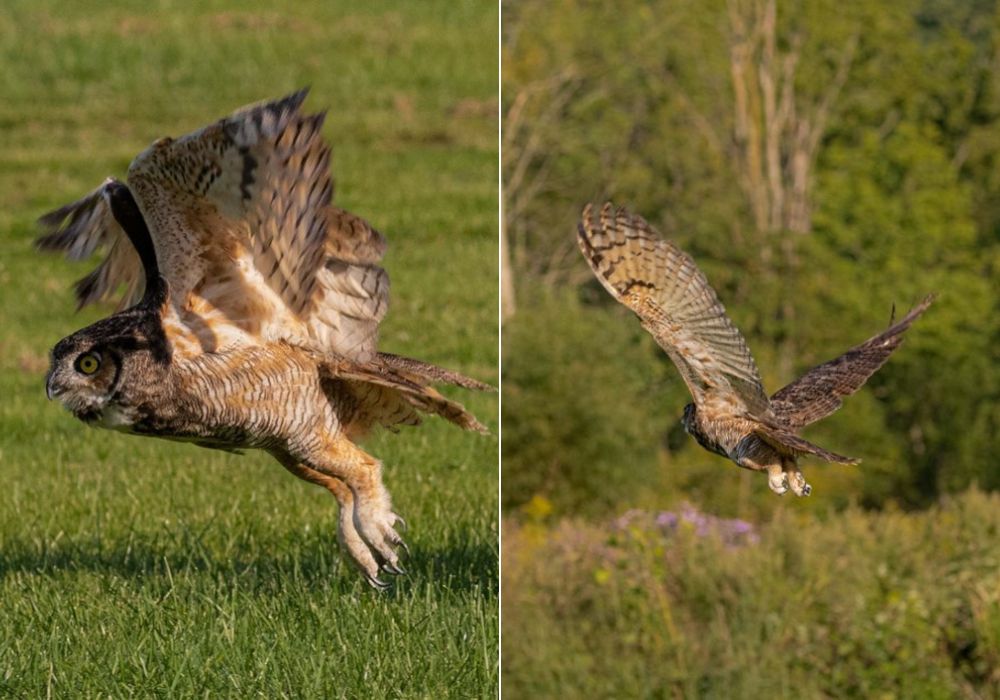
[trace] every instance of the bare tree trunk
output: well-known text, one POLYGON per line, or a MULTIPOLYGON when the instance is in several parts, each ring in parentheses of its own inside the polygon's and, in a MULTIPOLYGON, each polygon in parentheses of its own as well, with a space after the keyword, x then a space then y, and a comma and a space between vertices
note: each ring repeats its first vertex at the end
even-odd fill
POLYGON ((816 104, 808 104, 795 92, 795 75, 802 46, 802 35, 793 32, 785 49, 778 51, 776 0, 729 0, 731 74, 734 99, 734 126, 733 141, 739 180, 745 192, 755 225, 761 233, 788 231, 805 234, 811 230, 812 172, 819 147, 835 102, 847 79, 857 46, 857 34, 849 38, 840 55, 834 75, 816 104))
POLYGON ((502 284, 511 286, 510 291, 502 291, 503 298, 510 300, 503 302, 503 319, 514 312, 513 278, 510 272, 514 266, 522 270, 528 261, 526 240, 531 227, 526 217, 534 200, 551 185, 549 179, 552 160, 556 155, 547 148, 552 139, 552 134, 558 129, 563 110, 577 91, 579 80, 568 70, 547 79, 525 85, 515 96, 504 117, 501 150, 503 213, 501 245, 502 284))
POLYGON ((516 307, 513 276, 505 227, 501 226, 500 247, 500 260, 501 310, 501 323, 505 322, 515 314, 516 307))

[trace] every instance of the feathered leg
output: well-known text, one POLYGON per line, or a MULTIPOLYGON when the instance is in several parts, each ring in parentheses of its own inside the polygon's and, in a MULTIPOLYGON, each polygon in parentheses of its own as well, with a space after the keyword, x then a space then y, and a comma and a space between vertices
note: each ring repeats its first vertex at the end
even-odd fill
POLYGON ((379 461, 362 450, 341 434, 324 441, 321 447, 301 456, 303 461, 313 470, 342 481, 350 491, 353 503, 352 521, 355 529, 370 550, 381 570, 391 574, 403 574, 395 547, 406 549, 406 545, 394 527, 403 520, 392 511, 390 497, 382 482, 381 473, 382 467, 379 461))
POLYGON ((338 540, 341 546, 348 554, 351 561, 362 572, 369 584, 378 589, 384 589, 389 585, 378 578, 379 566, 370 550, 354 526, 354 501, 353 494, 349 487, 341 480, 324 474, 305 465, 286 453, 274 452, 273 456, 290 472, 299 478, 327 489, 337 500, 339 509, 338 530, 338 540))

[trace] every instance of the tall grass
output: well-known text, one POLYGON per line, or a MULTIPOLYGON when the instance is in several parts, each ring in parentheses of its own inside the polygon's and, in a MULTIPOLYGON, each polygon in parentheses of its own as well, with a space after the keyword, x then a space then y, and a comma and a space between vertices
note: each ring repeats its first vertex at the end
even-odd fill
MULTIPOLYGON (((5 140, 0 159, 0 454, 0 693, 17 697, 233 696, 290 697, 491 697, 497 685, 497 441, 430 420, 421 428, 374 436, 365 446, 383 460, 395 504, 410 524, 411 570, 388 595, 373 594, 346 563, 335 542, 335 503, 326 492, 294 479, 264 455, 237 457, 198 448, 90 430, 44 398, 43 379, 51 344, 109 310, 74 312, 70 284, 90 268, 39 255, 31 249, 35 217, 96 187, 106 175, 123 175, 131 158, 158 136, 184 134, 244 104, 312 86, 307 109, 329 109, 324 133, 332 144, 337 203, 367 218, 388 237, 393 299, 382 333, 382 348, 444 364, 488 381, 496 382, 496 2, 301 2, 280 10, 268 2, 162 2, 8 2, 0 12, 0 123, 5 140)), ((455 392, 458 397, 496 432, 496 397, 455 392)))

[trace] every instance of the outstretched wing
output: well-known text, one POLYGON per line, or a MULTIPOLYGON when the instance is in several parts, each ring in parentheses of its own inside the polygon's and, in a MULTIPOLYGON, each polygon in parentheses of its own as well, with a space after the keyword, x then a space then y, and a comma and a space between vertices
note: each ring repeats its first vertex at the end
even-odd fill
MULTIPOLYGON (((160 270, 168 283, 180 326, 172 329, 206 352, 234 343, 285 340, 322 352, 363 359, 374 355, 378 326, 388 307, 388 277, 379 264, 385 248, 384 238, 363 220, 331 205, 333 186, 329 170, 330 150, 320 134, 324 114, 304 115, 300 110, 305 90, 280 100, 248 107, 208 127, 178 139, 161 138, 132 162, 127 179, 152 234, 160 270)), ((99 201, 62 209, 64 226, 55 212, 42 220, 49 223, 49 241, 58 239, 66 250, 84 240, 114 244, 122 235, 99 201), (96 212, 84 221, 84 211, 96 212)), ((90 294, 82 303, 111 295, 139 267, 136 259, 128 270, 107 271, 100 294, 90 294)))
POLYGON ((844 397, 854 393, 886 362, 891 354, 903 342, 903 334, 910 326, 931 304, 934 298, 931 294, 925 298, 902 319, 880 334, 871 338, 832 360, 811 369, 801 377, 777 392, 771 398, 771 408, 778 421, 784 426, 795 429, 808 425, 831 414, 841 406, 844 397))
POLYGON ((578 235, 580 248, 598 279, 611 295, 638 315, 644 328, 650 332, 676 365, 698 405, 708 398, 728 401, 734 409, 761 416, 768 412, 768 399, 762 387, 759 372, 741 334, 727 316, 713 289, 690 257, 670 242, 663 239, 640 217, 606 203, 598 213, 589 205, 584 209, 578 235))

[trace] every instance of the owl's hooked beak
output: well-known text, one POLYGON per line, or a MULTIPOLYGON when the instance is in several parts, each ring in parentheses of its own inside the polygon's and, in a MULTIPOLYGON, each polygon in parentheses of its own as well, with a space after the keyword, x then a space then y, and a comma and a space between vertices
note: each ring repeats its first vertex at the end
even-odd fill
POLYGON ((65 388, 55 383, 54 373, 50 371, 46 379, 46 393, 48 400, 52 400, 62 394, 65 388))

